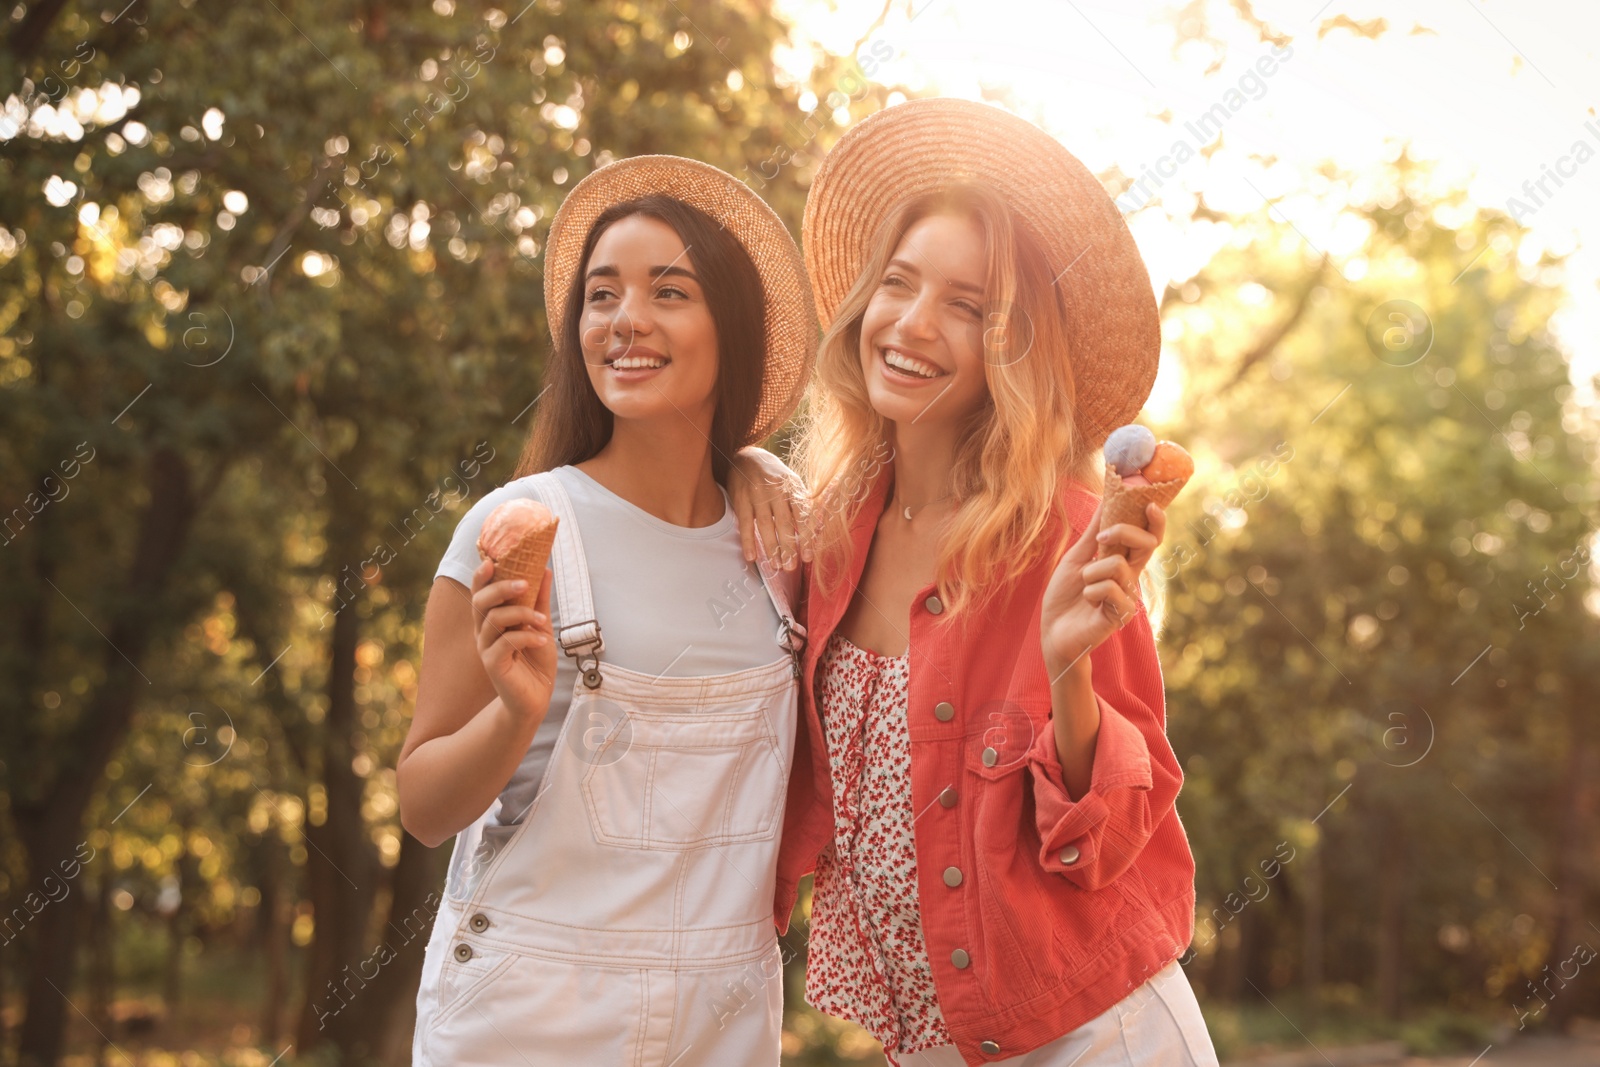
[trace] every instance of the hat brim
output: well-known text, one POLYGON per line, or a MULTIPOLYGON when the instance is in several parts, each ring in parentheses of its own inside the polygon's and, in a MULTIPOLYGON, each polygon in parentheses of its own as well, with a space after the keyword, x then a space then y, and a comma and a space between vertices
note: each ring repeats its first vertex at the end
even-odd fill
POLYGON ((743 246, 758 270, 766 304, 764 319, 766 354, 758 412, 746 445, 769 437, 793 414, 809 380, 819 331, 812 294, 801 253, 783 222, 759 196, 737 178, 701 161, 666 155, 645 155, 619 160, 593 171, 572 188, 551 223, 545 254, 544 285, 546 312, 553 340, 559 346, 570 287, 579 268, 585 240, 596 218, 613 205, 651 195, 665 195, 701 210, 734 236, 743 246))
POLYGON ((1068 346, 1076 377, 1078 430, 1094 448, 1101 445, 1112 429, 1134 420, 1153 388, 1160 355, 1159 313, 1147 270, 1120 211, 1093 174, 1052 137, 1026 121, 994 107, 965 100, 940 98, 913 100, 887 108, 861 121, 843 136, 824 159, 810 188, 804 212, 803 245, 821 319, 827 325, 864 267, 870 243, 885 219, 906 201, 960 182, 986 185, 1008 203, 1045 255, 1066 309, 1068 346))

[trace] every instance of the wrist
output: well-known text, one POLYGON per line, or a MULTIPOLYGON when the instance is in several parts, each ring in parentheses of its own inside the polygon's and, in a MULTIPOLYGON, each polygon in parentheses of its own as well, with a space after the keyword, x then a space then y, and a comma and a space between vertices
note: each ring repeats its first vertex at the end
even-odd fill
POLYGON ((1052 688, 1070 680, 1082 681, 1092 677, 1091 649, 1086 648, 1072 658, 1057 657, 1046 654, 1045 659, 1045 666, 1052 688))
POLYGON ((498 744, 504 744, 514 747, 518 751, 525 749, 531 742, 544 716, 531 714, 514 707, 501 695, 497 695, 485 710, 493 739, 498 744))

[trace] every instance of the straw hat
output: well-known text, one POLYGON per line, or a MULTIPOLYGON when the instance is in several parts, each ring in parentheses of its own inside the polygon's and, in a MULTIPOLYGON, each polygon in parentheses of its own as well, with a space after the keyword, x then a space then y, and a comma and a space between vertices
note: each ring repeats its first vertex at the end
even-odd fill
POLYGON ((1045 254, 1066 308, 1069 348, 1078 384, 1077 419, 1079 428, 1097 448, 1113 429, 1134 419, 1148 397, 1156 375, 1160 346, 1158 313, 1149 275, 1119 210, 1092 173, 1053 138, 1030 123, 991 106, 961 99, 917 99, 887 108, 861 121, 843 136, 824 159, 811 185, 804 212, 803 244, 821 318, 826 326, 858 277, 880 224, 903 202, 957 181, 988 185, 1008 203, 1045 254))
POLYGON ((587 235, 595 219, 612 205, 654 194, 669 196, 704 212, 740 241, 757 268, 766 300, 765 317, 766 357, 759 408, 747 444, 758 442, 773 433, 794 411, 809 380, 818 332, 815 310, 801 254, 783 222, 761 198, 736 178, 715 167, 692 159, 666 155, 645 155, 620 160, 593 171, 572 188, 552 221, 546 244, 544 290, 547 317, 553 338, 559 343, 568 292, 577 271, 587 235))

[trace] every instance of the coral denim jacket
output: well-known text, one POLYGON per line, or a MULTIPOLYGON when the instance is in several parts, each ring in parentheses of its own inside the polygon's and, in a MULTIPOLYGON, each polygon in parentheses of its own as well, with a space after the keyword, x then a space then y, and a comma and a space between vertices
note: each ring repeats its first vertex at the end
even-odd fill
MULTIPOLYGON (((1065 790, 1051 723, 1051 695, 1040 642, 1041 599, 1056 558, 1040 562, 967 619, 947 617, 932 585, 919 592, 911 607, 908 706, 917 877, 922 922, 939 1002, 949 1032, 968 1065, 1021 1055, 1075 1029, 1108 1009, 1185 951, 1193 931, 1194 862, 1174 805, 1183 776, 1166 736, 1163 681, 1148 616, 1142 612, 1089 654, 1101 719, 1088 793, 1074 801, 1065 790)), ((802 658, 802 712, 778 868, 775 921, 786 930, 800 880, 832 837, 832 787, 814 680, 820 655, 852 599, 888 489, 890 471, 879 475, 852 524, 852 554, 846 578, 829 592, 808 576, 807 645, 802 658)), ((1091 489, 1069 481, 1061 493, 1074 538, 1087 526, 1099 501, 1091 489)), ((1046 534, 1054 544, 1061 530, 1055 524, 1046 534)))

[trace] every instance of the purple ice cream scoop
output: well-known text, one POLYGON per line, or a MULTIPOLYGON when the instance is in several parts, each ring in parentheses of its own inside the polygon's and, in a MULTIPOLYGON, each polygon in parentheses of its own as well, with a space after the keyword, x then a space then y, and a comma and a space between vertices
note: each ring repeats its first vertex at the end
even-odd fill
POLYGON ((1157 441, 1153 432, 1142 425, 1130 424, 1118 428, 1109 435, 1104 446, 1105 459, 1121 477, 1128 477, 1141 471, 1153 458, 1157 441))

